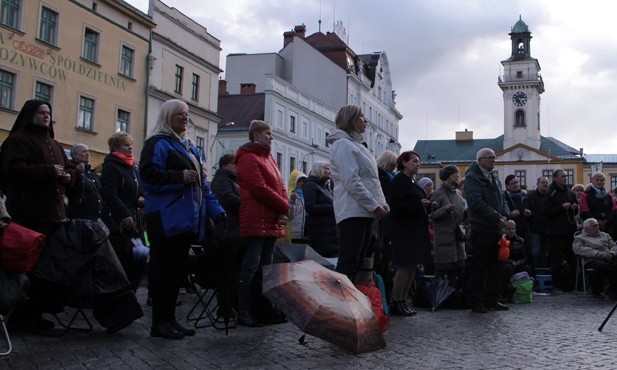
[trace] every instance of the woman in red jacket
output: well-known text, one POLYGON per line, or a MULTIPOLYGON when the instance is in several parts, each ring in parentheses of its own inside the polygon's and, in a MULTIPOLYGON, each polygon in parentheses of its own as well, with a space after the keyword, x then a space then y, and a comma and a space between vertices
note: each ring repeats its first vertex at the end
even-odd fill
POLYGON ((249 246, 243 260, 238 288, 238 324, 254 327, 262 326, 260 322, 254 318, 250 311, 252 301, 251 288, 255 273, 260 266, 271 264, 276 239, 285 236, 284 226, 288 220, 289 205, 283 180, 277 164, 271 154, 272 133, 271 126, 265 122, 253 119, 249 128, 249 137, 250 141, 239 148, 236 155, 237 177, 240 188, 241 203, 240 208, 240 233, 243 238, 247 238, 249 246))

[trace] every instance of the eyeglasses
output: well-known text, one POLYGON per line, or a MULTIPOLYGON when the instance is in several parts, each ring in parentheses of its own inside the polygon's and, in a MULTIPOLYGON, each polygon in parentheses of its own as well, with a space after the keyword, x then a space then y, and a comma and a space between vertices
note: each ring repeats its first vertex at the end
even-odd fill
POLYGON ((189 114, 188 113, 180 112, 179 113, 175 113, 176 116, 182 117, 184 118, 189 116, 189 114))
POLYGON ((480 157, 480 159, 484 159, 495 160, 496 158, 496 156, 483 156, 485 157, 480 157))

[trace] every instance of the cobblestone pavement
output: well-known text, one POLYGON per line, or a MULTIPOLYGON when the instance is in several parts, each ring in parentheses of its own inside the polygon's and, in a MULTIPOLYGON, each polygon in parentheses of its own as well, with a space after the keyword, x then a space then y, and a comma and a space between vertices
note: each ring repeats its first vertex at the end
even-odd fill
MULTIPOLYGON (((393 317, 386 335, 387 347, 373 352, 356 355, 314 337, 307 336, 307 343, 301 345, 297 342, 301 332, 291 323, 259 328, 235 328, 227 335, 210 328, 199 329, 197 335, 181 340, 167 340, 149 337, 150 308, 144 304, 145 316, 117 334, 108 334, 96 324, 93 331, 71 331, 60 338, 17 333, 12 333, 13 353, 0 359, 0 368, 20 369, 143 368, 208 369, 212 368, 243 369, 332 368, 336 369, 359 368, 428 368, 435 369, 468 368, 498 369, 507 368, 617 368, 617 314, 609 320, 602 333, 597 328, 613 306, 613 301, 589 300, 571 293, 566 293, 558 296, 536 296, 534 303, 513 305, 509 311, 478 314, 465 310, 438 310, 434 312, 420 308, 415 317, 393 317)), ((181 295, 183 303, 178 312, 186 314, 195 295, 181 295)), ((141 289, 138 299, 145 303, 145 289, 141 289)))

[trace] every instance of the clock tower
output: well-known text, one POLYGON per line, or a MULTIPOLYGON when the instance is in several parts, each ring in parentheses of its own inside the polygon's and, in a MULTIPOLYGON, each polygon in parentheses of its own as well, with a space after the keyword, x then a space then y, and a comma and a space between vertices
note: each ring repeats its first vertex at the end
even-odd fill
POLYGON ((511 39, 511 56, 501 62, 503 69, 503 75, 499 76, 498 84, 503 92, 504 106, 504 150, 520 143, 536 149, 540 149, 540 96, 544 91, 544 86, 540 71, 540 66, 538 60, 531 57, 530 48, 531 34, 527 25, 519 18, 509 34, 511 39))

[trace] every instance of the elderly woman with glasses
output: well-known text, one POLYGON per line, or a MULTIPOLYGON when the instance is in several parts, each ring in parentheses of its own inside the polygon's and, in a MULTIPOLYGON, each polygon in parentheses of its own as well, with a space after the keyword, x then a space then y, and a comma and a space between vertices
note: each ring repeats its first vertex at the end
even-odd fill
POLYGON ((188 105, 181 100, 173 99, 166 102, 162 105, 153 131, 146 140, 141 155, 140 173, 143 183, 146 202, 146 215, 148 236, 151 244, 150 255, 151 267, 150 276, 150 294, 152 298, 152 319, 151 336, 172 339, 178 339, 195 334, 195 330, 179 323, 176 318, 175 311, 177 296, 183 279, 186 275, 184 267, 187 262, 190 245, 205 242, 207 217, 217 222, 222 220, 227 216, 216 199, 206 181, 198 151, 186 135, 189 122, 188 115, 188 105))

